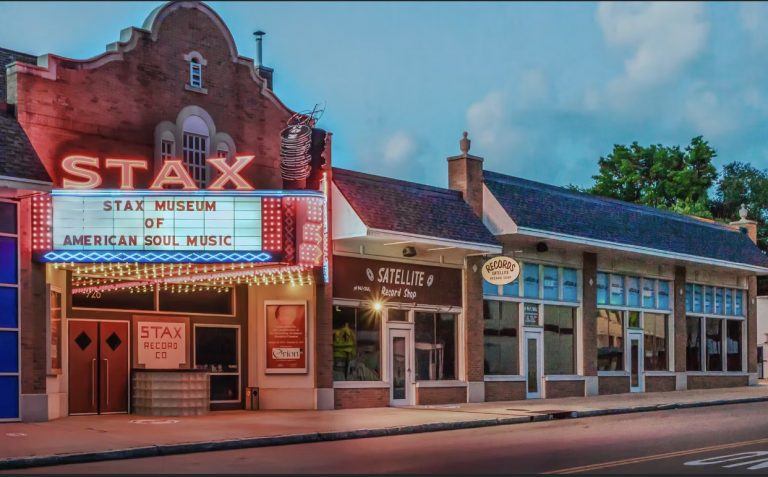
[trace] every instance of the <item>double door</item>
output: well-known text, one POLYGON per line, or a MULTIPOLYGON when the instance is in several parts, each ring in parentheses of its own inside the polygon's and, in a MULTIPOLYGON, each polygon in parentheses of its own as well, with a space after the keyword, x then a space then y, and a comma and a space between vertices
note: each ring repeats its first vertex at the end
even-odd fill
POLYGON ((129 328, 127 322, 113 321, 98 321, 70 320, 68 336, 69 366, 69 414, 128 413, 129 376, 129 328))

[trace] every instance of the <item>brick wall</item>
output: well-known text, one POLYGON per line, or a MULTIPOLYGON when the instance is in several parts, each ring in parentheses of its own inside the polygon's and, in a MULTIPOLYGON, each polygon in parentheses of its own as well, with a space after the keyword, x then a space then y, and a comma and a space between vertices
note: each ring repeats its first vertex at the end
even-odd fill
POLYGON ((467 387, 446 387, 444 388, 417 388, 417 404, 426 405, 444 404, 465 403, 467 402, 467 387))
POLYGON ((676 266, 674 273, 674 281, 673 285, 674 301, 673 317, 674 327, 674 336, 672 342, 674 345, 675 354, 674 370, 677 372, 686 372, 686 354, 687 338, 686 315, 685 305, 686 297, 686 286, 686 269, 682 266, 676 266))
POLYGON ((583 294, 582 301, 583 305, 582 312, 582 320, 583 372, 585 376, 597 376, 597 304, 596 300, 597 284, 596 276, 597 272, 597 254, 584 252, 583 257, 583 275, 582 284, 583 294))
POLYGON ((484 375, 484 333, 483 300, 481 267, 483 262, 483 257, 467 257, 466 266, 463 274, 465 283, 464 288, 463 306, 465 322, 466 350, 466 375, 468 381, 477 382, 482 382, 484 375), (476 271, 472 268, 476 266, 476 271))
POLYGON ((389 405, 389 388, 358 388, 356 389, 334 389, 334 405, 336 409, 368 408, 381 407, 385 407, 389 405))
MULTIPOLYGON (((137 174, 136 188, 145 188, 153 174, 154 130, 163 121, 176 122, 177 116, 184 106, 195 105, 209 113, 218 132, 226 133, 232 137, 240 154, 253 154, 256 158, 242 175, 258 189, 281 189, 282 185, 279 169, 279 133, 292 113, 264 88, 261 80, 254 79, 253 66, 233 61, 227 35, 219 28, 214 18, 197 7, 182 7, 171 12, 162 22, 155 40, 146 32, 135 30, 136 44, 111 61, 75 62, 56 59, 55 81, 23 71, 11 75, 8 79, 19 86, 16 96, 18 119, 57 186, 61 181, 60 161, 65 155, 76 154, 150 159, 150 170, 137 174), (185 53, 198 51, 208 62, 203 68, 203 82, 208 94, 185 90, 189 75, 185 53)), ((118 172, 111 168, 105 175, 104 187, 115 187, 118 172)), ((181 151, 182 144, 176 144, 177 154, 181 151)))
POLYGON ((705 389, 731 387, 747 386, 749 382, 748 376, 723 376, 687 375, 687 385, 688 389, 705 389))
POLYGON ((748 278, 748 283, 747 322, 747 341, 745 346, 747 351, 747 371, 753 373, 757 373, 757 307, 756 303, 757 289, 757 277, 753 275, 748 278))
POLYGON ((545 398, 555 398, 579 396, 585 396, 585 382, 581 380, 576 381, 545 381, 545 398))
POLYGON ((598 391, 600 395, 615 394, 626 393, 630 392, 630 384, 629 377, 625 376, 602 376, 598 378, 598 391))
POLYGON ((526 396, 525 387, 526 383, 522 381, 506 381, 495 381, 493 382, 485 382, 485 399, 487 402, 502 401, 525 400, 526 396))
POLYGON ((676 384, 676 380, 675 376, 645 376, 645 392, 660 392, 675 391, 676 384))

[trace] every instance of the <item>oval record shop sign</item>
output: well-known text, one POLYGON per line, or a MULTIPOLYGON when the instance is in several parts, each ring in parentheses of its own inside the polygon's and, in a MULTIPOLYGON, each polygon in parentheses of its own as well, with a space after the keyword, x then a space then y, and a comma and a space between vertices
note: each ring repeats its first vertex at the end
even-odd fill
POLYGON ((509 257, 501 256, 497 256, 486 261, 482 267, 482 277, 488 282, 494 285, 505 285, 510 283, 517 279, 520 272, 520 268, 517 261, 509 257))

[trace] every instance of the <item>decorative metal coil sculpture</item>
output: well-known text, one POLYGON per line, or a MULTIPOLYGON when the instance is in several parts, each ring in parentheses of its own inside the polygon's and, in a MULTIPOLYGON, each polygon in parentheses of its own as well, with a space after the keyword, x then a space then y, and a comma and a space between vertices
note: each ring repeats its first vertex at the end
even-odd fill
POLYGON ((324 110, 317 106, 310 112, 302 112, 294 114, 287 122, 287 127, 281 131, 281 174, 284 181, 301 181, 307 179, 311 172, 311 159, 312 129, 324 110))

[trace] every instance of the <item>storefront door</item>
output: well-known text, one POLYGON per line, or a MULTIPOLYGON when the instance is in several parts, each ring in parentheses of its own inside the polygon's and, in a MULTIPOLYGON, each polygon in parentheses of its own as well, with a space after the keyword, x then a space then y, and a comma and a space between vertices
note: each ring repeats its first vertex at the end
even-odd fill
POLYGON ((69 414, 80 414, 128 413, 128 390, 129 366, 128 323, 119 321, 97 321, 69 320, 69 414))
POLYGON ((414 403, 413 370, 413 359, 412 352, 413 348, 412 337, 412 330, 408 329, 393 328, 389 330, 389 365, 390 383, 390 401, 391 405, 410 405, 414 403))
POLYGON ((526 398, 542 398, 542 393, 543 361, 542 332, 539 328, 535 330, 524 330, 523 362, 526 378, 526 398))
POLYGON ((630 372, 630 392, 643 392, 644 388, 644 381, 643 377, 644 371, 643 335, 642 331, 634 331, 630 330, 628 333, 628 360, 627 367, 630 372))

